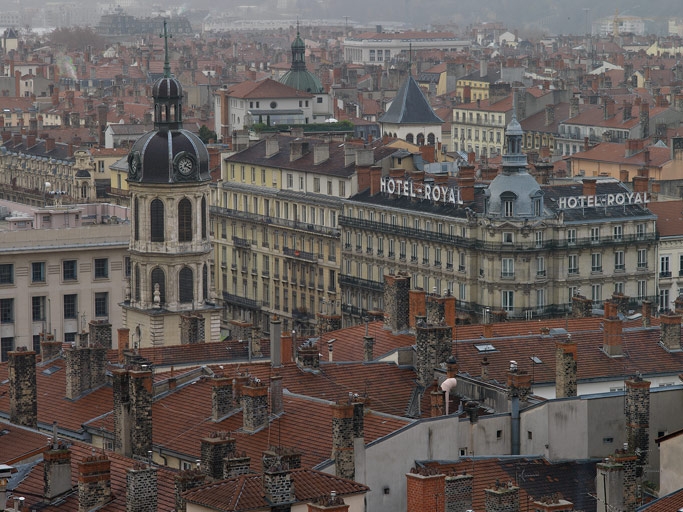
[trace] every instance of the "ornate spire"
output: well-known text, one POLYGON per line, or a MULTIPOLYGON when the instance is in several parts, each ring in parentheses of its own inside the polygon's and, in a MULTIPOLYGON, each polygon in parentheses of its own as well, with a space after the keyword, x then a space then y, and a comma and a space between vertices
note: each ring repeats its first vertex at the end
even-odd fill
POLYGON ((168 40, 173 35, 169 35, 167 31, 167 22, 165 19, 163 22, 163 33, 159 36, 164 38, 164 50, 165 54, 164 67, 164 78, 171 78, 171 71, 169 59, 168 40))

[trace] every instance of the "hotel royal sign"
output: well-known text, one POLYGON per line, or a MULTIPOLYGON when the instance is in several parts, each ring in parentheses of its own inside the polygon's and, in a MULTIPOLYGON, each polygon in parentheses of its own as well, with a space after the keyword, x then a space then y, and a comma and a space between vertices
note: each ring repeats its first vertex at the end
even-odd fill
POLYGON ((439 203, 458 205, 463 204, 459 188, 446 185, 422 183, 408 180, 386 177, 382 179, 380 186, 380 192, 397 197, 407 197, 427 200, 439 203))
POLYGON ((650 202, 650 198, 648 192, 632 192, 630 193, 600 194, 601 195, 587 195, 563 197, 558 198, 557 202, 559 210, 564 210, 580 208, 597 208, 617 206, 641 204, 646 204, 650 202))

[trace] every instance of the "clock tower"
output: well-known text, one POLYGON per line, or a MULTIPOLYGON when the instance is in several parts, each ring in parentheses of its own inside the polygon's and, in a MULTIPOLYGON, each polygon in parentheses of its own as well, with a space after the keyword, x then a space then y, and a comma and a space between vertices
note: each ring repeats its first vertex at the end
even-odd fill
POLYGON ((164 21, 165 55, 164 76, 156 81, 152 91, 154 102, 154 129, 140 137, 133 146, 128 157, 128 182, 131 195, 132 222, 129 249, 131 266, 130 279, 126 289, 126 299, 122 306, 124 326, 130 329, 132 343, 138 347, 172 345, 218 341, 220 336, 220 310, 214 302, 214 289, 211 277, 212 244, 209 235, 209 156, 206 146, 197 136, 182 128, 182 87, 178 80, 171 76, 168 55, 168 38, 164 21))

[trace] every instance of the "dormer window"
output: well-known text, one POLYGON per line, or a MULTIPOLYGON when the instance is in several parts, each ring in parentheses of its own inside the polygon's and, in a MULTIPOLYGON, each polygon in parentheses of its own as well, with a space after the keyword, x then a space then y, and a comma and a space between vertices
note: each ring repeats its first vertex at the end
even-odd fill
POLYGON ((502 210, 501 212, 504 217, 513 217, 515 212, 514 207, 517 196, 512 192, 506 192, 501 195, 501 204, 502 210))

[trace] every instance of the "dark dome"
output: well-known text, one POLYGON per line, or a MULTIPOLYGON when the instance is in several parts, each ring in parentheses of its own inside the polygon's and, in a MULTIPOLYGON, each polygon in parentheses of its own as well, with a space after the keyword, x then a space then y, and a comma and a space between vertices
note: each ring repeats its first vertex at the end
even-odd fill
POLYGON ((139 138, 134 144, 128 157, 129 167, 128 180, 140 183, 184 183, 210 180, 209 163, 209 156, 207 148, 198 136, 191 132, 183 129, 164 131, 150 131, 139 138), (182 160, 189 160, 192 164, 191 169, 180 165, 182 160))
POLYGON ((172 77, 163 77, 158 79, 153 86, 152 95, 155 98, 160 100, 169 99, 175 99, 182 98, 183 94, 182 87, 178 80, 172 77))

